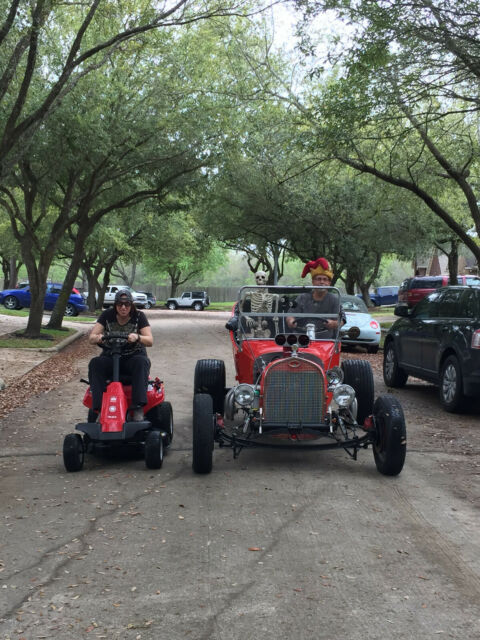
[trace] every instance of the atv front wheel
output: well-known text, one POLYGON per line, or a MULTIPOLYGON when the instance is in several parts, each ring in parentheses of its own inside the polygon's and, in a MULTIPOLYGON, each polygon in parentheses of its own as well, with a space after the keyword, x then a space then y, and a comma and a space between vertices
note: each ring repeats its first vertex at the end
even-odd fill
POLYGON ((79 471, 83 468, 85 449, 82 437, 78 434, 69 434, 64 438, 63 449, 63 454, 64 466, 68 472, 75 472, 79 471))
POLYGON ((166 434, 164 441, 165 447, 168 447, 171 443, 173 439, 173 434, 174 428, 172 407, 170 402, 164 401, 162 404, 155 406, 145 414, 145 418, 151 422, 155 429, 157 429, 166 434))
POLYGON ((211 472, 213 461, 214 437, 214 418, 212 397, 207 394, 198 393, 194 395, 193 404, 193 459, 192 464, 193 470, 197 473, 206 474, 211 472))
POLYGON ((373 413, 376 432, 373 448, 375 463, 378 471, 384 475, 393 476, 399 474, 403 468, 406 455, 406 426, 402 407, 396 398, 390 394, 378 397, 374 405, 373 413))
POLYGON ((161 468, 163 461, 163 439, 159 430, 153 430, 148 433, 145 442, 145 463, 147 468, 152 469, 157 469, 161 468))

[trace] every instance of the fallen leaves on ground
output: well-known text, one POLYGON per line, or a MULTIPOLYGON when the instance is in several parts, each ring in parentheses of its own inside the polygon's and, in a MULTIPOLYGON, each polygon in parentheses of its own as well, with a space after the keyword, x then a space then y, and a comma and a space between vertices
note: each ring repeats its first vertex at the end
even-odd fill
POLYGON ((77 362, 82 359, 92 357, 96 352, 95 347, 89 344, 87 336, 83 336, 59 352, 36 366, 27 373, 10 383, 4 390, 0 391, 0 418, 4 418, 15 409, 26 405, 33 396, 53 390, 72 378, 78 373, 77 362))

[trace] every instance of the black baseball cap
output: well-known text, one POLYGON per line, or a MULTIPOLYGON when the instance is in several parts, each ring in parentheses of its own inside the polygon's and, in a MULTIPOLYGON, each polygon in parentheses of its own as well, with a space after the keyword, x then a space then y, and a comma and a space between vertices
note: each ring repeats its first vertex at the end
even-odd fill
POLYGON ((126 290, 118 290, 115 296, 115 304, 119 303, 120 302, 128 302, 133 303, 133 297, 131 293, 128 289, 124 289, 126 290))

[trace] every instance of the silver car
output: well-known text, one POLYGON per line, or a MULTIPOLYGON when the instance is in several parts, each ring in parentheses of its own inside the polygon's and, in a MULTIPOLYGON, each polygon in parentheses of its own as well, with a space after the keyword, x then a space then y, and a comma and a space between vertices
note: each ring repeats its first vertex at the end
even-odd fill
POLYGON ((347 319, 347 323, 343 328, 348 329, 352 326, 357 326, 360 330, 360 334, 357 338, 353 339, 346 336, 342 339, 342 345, 349 346, 362 346, 366 348, 368 353, 378 353, 381 334, 381 328, 379 322, 373 318, 363 300, 355 296, 346 294, 341 294, 341 303, 347 319))

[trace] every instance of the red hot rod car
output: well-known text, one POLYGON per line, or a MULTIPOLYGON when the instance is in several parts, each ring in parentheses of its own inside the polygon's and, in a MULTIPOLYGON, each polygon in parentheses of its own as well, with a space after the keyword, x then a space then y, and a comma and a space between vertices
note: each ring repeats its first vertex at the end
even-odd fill
MULTIPOLYGON (((237 384, 231 388, 225 388, 225 364, 222 360, 206 359, 197 361, 194 380, 193 421, 193 470, 198 473, 208 473, 212 470, 214 443, 233 448, 234 458, 245 447, 342 448, 356 460, 358 449, 372 446, 376 467, 383 475, 398 475, 402 470, 406 453, 406 428, 402 407, 393 395, 383 395, 374 400, 373 374, 368 361, 353 359, 341 361, 342 315, 339 290, 333 287, 252 287, 243 287, 228 323, 236 371, 237 384)), ((353 338, 356 328, 351 327, 348 335, 353 338)))

